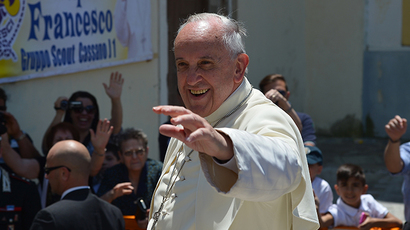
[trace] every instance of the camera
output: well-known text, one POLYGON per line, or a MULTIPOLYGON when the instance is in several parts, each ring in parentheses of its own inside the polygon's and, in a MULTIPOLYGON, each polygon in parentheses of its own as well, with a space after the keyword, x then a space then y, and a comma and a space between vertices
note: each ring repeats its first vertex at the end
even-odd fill
POLYGON ((3 113, 0 113, 0 135, 1 135, 7 132, 7 127, 5 126, 6 122, 6 121, 5 117, 3 113))
POLYGON ((69 101, 63 100, 62 102, 61 100, 60 108, 63 110, 79 108, 82 108, 82 102, 80 101, 69 101))
POLYGON ((137 204, 137 210, 135 216, 137 220, 145 220, 147 216, 146 217, 147 208, 143 198, 141 197, 134 202, 135 203, 137 204))

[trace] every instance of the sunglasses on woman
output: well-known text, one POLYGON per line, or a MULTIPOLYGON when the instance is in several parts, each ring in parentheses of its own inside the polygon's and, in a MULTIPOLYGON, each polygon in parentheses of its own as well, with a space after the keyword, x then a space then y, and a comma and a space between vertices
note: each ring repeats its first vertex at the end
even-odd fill
POLYGON ((92 105, 88 105, 90 106, 82 107, 75 107, 71 109, 76 113, 82 113, 85 109, 86 113, 90 114, 94 114, 96 111, 96 107, 92 105))

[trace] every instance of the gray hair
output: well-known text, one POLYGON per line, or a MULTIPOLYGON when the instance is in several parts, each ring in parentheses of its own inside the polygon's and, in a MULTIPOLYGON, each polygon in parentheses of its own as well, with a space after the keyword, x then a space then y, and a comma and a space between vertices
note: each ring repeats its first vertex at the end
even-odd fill
POLYGON ((139 129, 129 128, 127 128, 118 134, 117 139, 117 144, 118 148, 122 153, 122 143, 131 139, 135 139, 141 141, 143 145, 144 149, 147 149, 148 143, 147 135, 139 129))
MULTIPOLYGON (((178 30, 178 34, 187 24, 192 22, 207 21, 213 19, 217 19, 221 21, 223 26, 224 33, 222 37, 222 41, 226 48, 229 52, 232 59, 236 58, 238 54, 245 53, 245 45, 242 38, 246 37, 246 30, 243 25, 243 24, 231 18, 221 15, 213 13, 201 13, 199 14, 195 14, 188 17, 180 27, 178 30)), ((175 41, 174 44, 175 47, 175 41)))

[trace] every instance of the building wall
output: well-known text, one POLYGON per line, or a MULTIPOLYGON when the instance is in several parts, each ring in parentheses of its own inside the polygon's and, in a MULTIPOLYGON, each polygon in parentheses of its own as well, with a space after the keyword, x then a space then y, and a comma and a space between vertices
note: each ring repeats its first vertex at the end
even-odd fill
MULTIPOLYGON (((362 118, 362 96, 365 2, 353 0, 343 1, 333 1, 319 0, 311 1, 295 0, 259 1, 257 5, 250 1, 238 0, 238 19, 244 22, 250 34, 246 40, 246 48, 250 57, 249 72, 249 78, 256 88, 263 77, 271 73, 280 73, 284 75, 288 82, 289 89, 291 93, 290 100, 296 110, 310 114, 314 121, 317 131, 323 133, 345 132, 346 124, 360 123, 362 118), (342 126, 342 130, 334 129, 342 126)), ((356 135, 351 129, 347 134, 356 135)))
MULTIPOLYGON (((371 129, 376 136, 386 136, 384 126, 387 122, 397 114, 403 117, 410 118, 410 112, 408 106, 410 103, 410 95, 407 88, 410 84, 410 70, 409 66, 410 60, 410 47, 401 45, 402 15, 402 1, 368 1, 367 5, 366 36, 366 48, 364 57, 363 106, 363 120, 368 116, 374 125, 371 129)), ((410 132, 406 132, 405 138, 410 138, 410 132)))
POLYGON ((125 79, 122 94, 123 113, 123 128, 131 127, 140 128, 148 135, 150 151, 150 158, 159 159, 158 152, 158 127, 160 123, 160 117, 152 112, 152 107, 160 103, 161 92, 160 87, 159 30, 160 11, 162 12, 159 1, 151 1, 152 39, 154 56, 153 60, 87 71, 70 74, 10 83, 0 85, 4 88, 10 99, 7 104, 9 110, 17 119, 22 129, 29 133, 32 138, 37 149, 41 150, 41 143, 44 133, 51 122, 55 114, 54 103, 59 96, 64 96, 68 97, 74 92, 80 90, 88 91, 96 97, 100 108, 100 118, 110 118, 111 104, 102 84, 104 82, 108 84, 111 72, 119 71, 125 79))

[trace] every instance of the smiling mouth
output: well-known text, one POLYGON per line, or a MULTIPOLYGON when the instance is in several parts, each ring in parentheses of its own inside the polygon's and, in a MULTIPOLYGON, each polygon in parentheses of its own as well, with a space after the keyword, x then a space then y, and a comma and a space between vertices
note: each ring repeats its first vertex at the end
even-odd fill
POLYGON ((205 89, 201 90, 190 90, 191 94, 193 94, 195 96, 199 96, 204 94, 210 89, 205 89))

